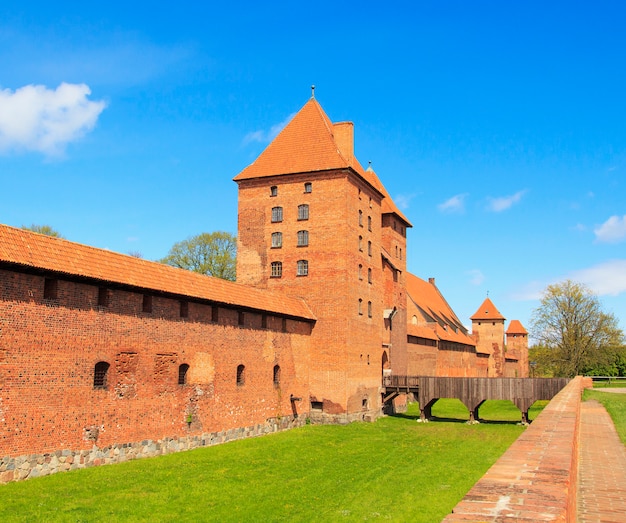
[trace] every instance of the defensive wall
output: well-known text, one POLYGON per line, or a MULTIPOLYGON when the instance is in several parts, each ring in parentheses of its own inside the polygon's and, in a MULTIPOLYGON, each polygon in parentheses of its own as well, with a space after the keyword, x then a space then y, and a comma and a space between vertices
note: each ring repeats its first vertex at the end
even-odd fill
POLYGON ((442 523, 473 522, 491 522, 512 521, 532 523, 549 522, 576 522, 578 479, 578 449, 580 418, 580 406, 583 389, 592 386, 591 378, 577 377, 559 392, 527 429, 472 488, 442 523))

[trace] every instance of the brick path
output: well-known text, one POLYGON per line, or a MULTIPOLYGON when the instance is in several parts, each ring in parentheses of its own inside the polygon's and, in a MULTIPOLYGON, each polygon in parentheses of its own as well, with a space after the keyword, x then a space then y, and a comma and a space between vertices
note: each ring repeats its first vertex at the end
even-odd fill
POLYGON ((621 442, 609 415, 601 404, 596 401, 581 402, 581 410, 579 454, 578 522, 583 523, 626 523, 626 447, 621 442))

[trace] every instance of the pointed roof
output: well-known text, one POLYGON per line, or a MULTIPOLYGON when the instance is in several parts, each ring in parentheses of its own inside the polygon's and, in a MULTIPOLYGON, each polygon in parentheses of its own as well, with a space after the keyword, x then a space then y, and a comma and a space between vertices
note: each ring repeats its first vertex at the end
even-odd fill
POLYGON ((469 318, 474 321, 487 320, 500 320, 504 321, 506 318, 500 313, 491 300, 487 297, 475 313, 469 318))
POLYGON ((506 335, 513 334, 518 334, 527 335, 528 333, 519 320, 511 320, 511 321, 507 330, 506 331, 506 335))
POLYGON ((332 122, 315 98, 311 98, 282 130, 253 163, 248 166, 233 179, 237 182, 249 179, 339 169, 350 169, 383 196, 382 211, 395 213, 408 227, 412 226, 391 199, 373 169, 364 170, 354 155, 353 148, 353 124, 349 122, 332 122))
POLYGON ((125 285, 136 288, 210 301, 226 305, 276 313, 287 316, 302 318, 312 321, 315 317, 304 301, 267 290, 259 289, 155 262, 88 246, 0 224, 0 267, 15 266, 104 282, 125 285))

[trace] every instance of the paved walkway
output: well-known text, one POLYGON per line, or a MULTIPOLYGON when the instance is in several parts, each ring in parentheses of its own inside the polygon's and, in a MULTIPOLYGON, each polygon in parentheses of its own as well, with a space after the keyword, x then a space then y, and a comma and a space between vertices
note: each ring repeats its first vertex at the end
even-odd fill
MULTIPOLYGON (((620 441, 610 416, 601 404, 594 400, 581 403, 579 459, 578 519, 580 523, 626 523, 626 446, 620 441)), ((625 389, 619 389, 614 392, 626 392, 625 389)))

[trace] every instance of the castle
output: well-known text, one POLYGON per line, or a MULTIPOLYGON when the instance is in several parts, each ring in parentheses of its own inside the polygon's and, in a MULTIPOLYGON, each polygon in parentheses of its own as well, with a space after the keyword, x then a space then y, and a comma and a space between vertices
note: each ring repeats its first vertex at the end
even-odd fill
MULTIPOLYGON (((354 156, 352 122, 333 123, 312 97, 257 159, 233 179, 238 185, 238 231, 237 282, 226 281, 0 224, 0 457, 0 482, 196 447, 297 426, 308 420, 339 423, 374 419, 382 413, 382 376, 387 375, 491 376, 527 377, 527 334, 520 322, 512 321, 505 333, 505 319, 487 297, 472 318, 472 333, 468 332, 431 279, 426 281, 406 272, 407 231, 412 225, 397 207, 371 167, 364 169, 354 156)), ((399 409, 406 398, 395 399, 399 409)))

